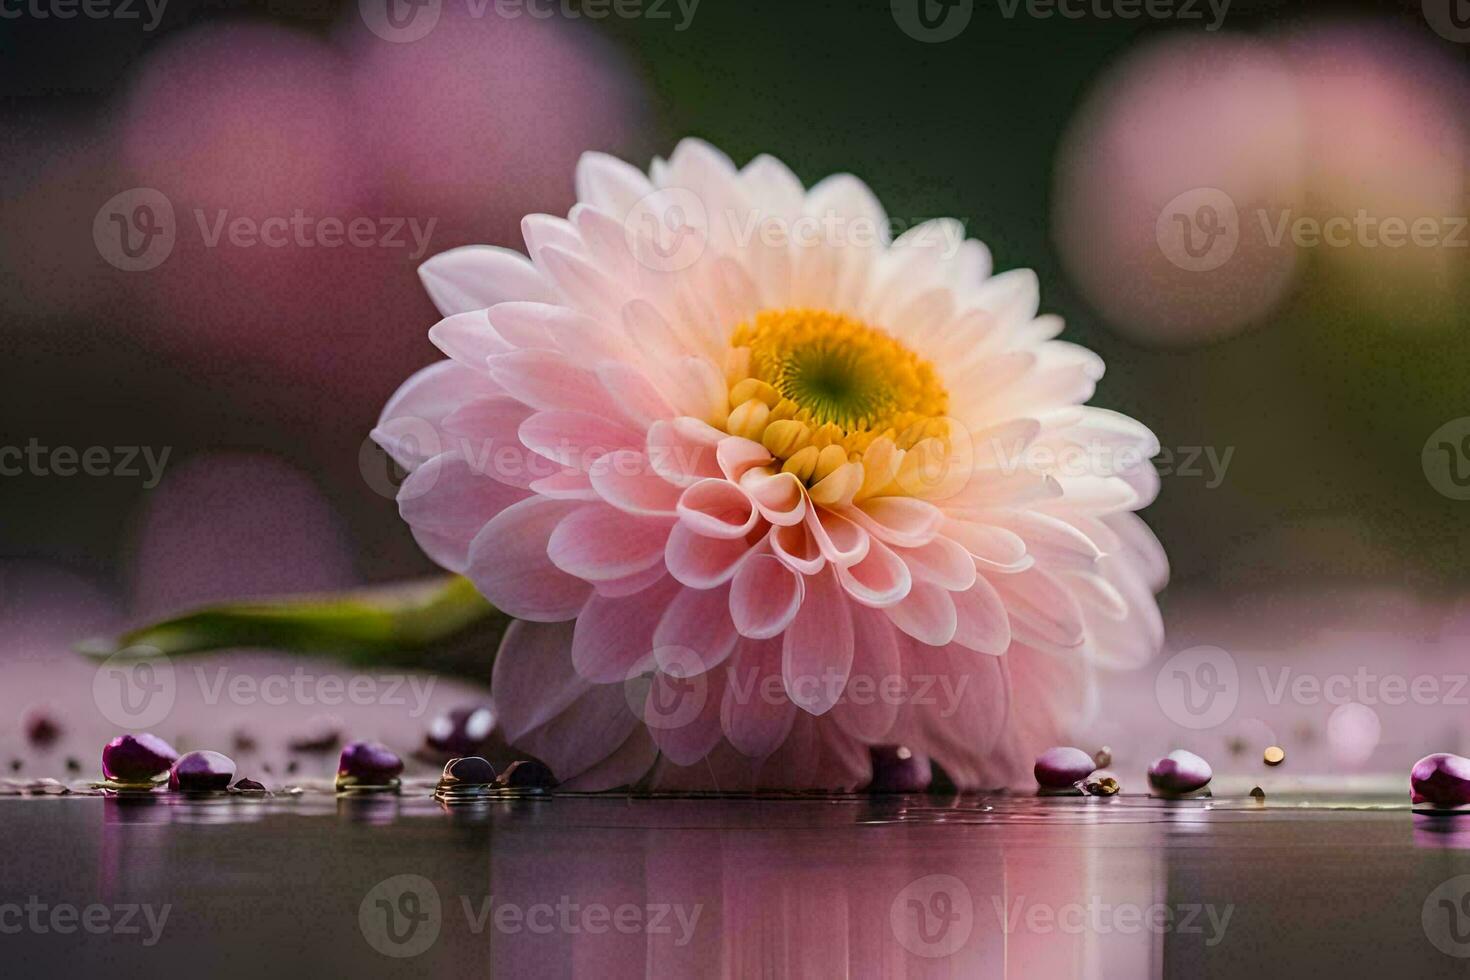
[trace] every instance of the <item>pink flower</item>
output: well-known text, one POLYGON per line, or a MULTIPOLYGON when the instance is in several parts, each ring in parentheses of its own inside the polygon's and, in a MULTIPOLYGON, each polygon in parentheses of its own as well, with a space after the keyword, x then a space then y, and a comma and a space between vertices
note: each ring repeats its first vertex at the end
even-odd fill
POLYGON ((1168 575, 1163 551, 1134 511, 1156 494, 1153 434, 1119 414, 1083 406, 1103 370, 1095 354, 1058 340, 1060 319, 1038 315, 1037 278, 1027 270, 992 276, 989 252, 953 220, 922 222, 890 241, 891 223, 869 189, 852 175, 834 175, 807 191, 782 163, 762 155, 740 170, 709 144, 687 139, 647 174, 603 154, 585 154, 575 175, 579 202, 566 219, 536 214, 522 222, 529 256, 493 247, 456 248, 425 263, 421 276, 444 315, 429 336, 450 358, 413 376, 387 405, 373 437, 411 473, 399 491, 400 512, 427 553, 515 618, 496 659, 491 690, 508 741, 546 761, 569 786, 598 790, 642 780, 669 788, 853 788, 870 778, 869 745, 901 743, 935 759, 961 787, 999 786, 1027 772, 1032 755, 1087 712, 1093 668, 1137 665, 1157 651, 1163 633, 1153 595, 1168 575))

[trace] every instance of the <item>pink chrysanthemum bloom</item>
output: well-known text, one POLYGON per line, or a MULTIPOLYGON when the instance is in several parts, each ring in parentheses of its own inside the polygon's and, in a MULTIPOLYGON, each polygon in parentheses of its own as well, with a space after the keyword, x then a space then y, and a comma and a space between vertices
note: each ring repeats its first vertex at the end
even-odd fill
POLYGON ((1033 755, 1086 715, 1094 667, 1138 665, 1158 650, 1163 632, 1153 596, 1168 575, 1163 550, 1134 512, 1156 494, 1155 437, 1120 414, 1085 406, 1103 369, 1095 354, 1059 340, 1060 319, 1038 315, 1037 278, 1027 270, 992 276, 989 252, 954 220, 923 222, 890 242, 890 222, 866 185, 844 174, 806 189, 780 161, 762 155, 740 170, 709 144, 687 139, 647 174, 606 155, 585 154, 575 175, 579 202, 566 219, 534 214, 522 223, 529 257, 493 246, 456 249, 426 262, 421 275, 444 317, 429 337, 450 359, 421 370, 388 403, 373 436, 410 474, 399 489, 400 512, 427 553, 517 620, 508 630, 493 670, 492 694, 506 738, 548 763, 569 787, 854 788, 870 778, 869 745, 902 744, 939 762, 961 788, 1002 786, 1028 771, 1033 755))

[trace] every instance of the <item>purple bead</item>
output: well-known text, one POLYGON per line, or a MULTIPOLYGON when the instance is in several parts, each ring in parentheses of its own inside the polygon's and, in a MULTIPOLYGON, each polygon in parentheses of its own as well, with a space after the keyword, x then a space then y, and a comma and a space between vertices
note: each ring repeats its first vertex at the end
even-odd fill
POLYGON ((1196 754, 1183 750, 1174 750, 1152 764, 1148 771, 1148 779, 1151 787, 1160 793, 1171 794, 1189 793, 1200 789, 1209 783, 1213 774, 1210 765, 1196 754))
POLYGON ((1470 804, 1470 759, 1450 753, 1436 753, 1426 756, 1415 763, 1411 771, 1411 799, 1414 804, 1427 803, 1442 806, 1455 806, 1470 804))
POLYGON ((437 717, 430 725, 426 737, 426 745, 437 751, 459 757, 470 757, 482 750, 488 741, 495 725, 494 714, 488 705, 472 705, 453 709, 445 715, 437 717))
POLYGON ((542 763, 531 760, 520 760, 510 764, 504 772, 500 774, 496 782, 498 786, 511 789, 532 790, 547 790, 555 787, 557 782, 550 769, 542 763))
POLYGON ((226 789, 235 775, 235 762, 220 753, 209 751, 191 751, 178 758, 171 768, 169 775, 169 790, 192 792, 217 791, 226 789))
POLYGON ((487 785, 495 782, 497 774, 492 764, 482 757, 472 756, 452 759, 444 767, 441 783, 448 785, 487 785))
POLYGON ((868 788, 868 792, 887 793, 921 793, 927 790, 932 778, 931 764, 928 757, 914 752, 905 746, 876 746, 871 749, 873 776, 868 788))
POLYGON ((1068 789, 1086 778, 1098 767, 1092 755, 1076 747, 1054 747, 1043 752, 1035 761, 1033 772, 1038 785, 1046 789, 1068 789))
POLYGON ((338 775, 370 783, 386 783, 398 776, 404 769, 402 760, 383 744, 374 742, 353 742, 344 747, 339 760, 338 775))
POLYGON ((143 782, 151 780, 167 772, 180 755, 170 744, 150 732, 135 735, 127 734, 113 738, 104 748, 102 754, 103 773, 107 779, 125 782, 143 782))

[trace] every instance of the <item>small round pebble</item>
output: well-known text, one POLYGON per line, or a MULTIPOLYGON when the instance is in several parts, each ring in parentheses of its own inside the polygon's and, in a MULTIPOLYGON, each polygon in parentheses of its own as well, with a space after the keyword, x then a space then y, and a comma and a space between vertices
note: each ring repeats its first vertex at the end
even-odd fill
POLYGON ((923 793, 928 789, 932 779, 932 767, 928 757, 914 752, 906 746, 878 746, 871 749, 873 776, 868 788, 868 792, 887 793, 923 793))
POLYGON ((1470 759, 1450 753, 1436 753, 1424 757, 1414 764, 1410 774, 1412 803, 1425 803, 1441 806, 1457 806, 1470 804, 1470 759))
POLYGON ((494 715, 489 705, 473 705, 453 709, 432 721, 426 735, 426 745, 439 752, 447 752, 459 757, 471 757, 481 750, 489 739, 494 727, 494 715))
POLYGON ((514 762, 498 777, 496 784, 502 788, 530 790, 544 790, 553 788, 558 784, 550 769, 542 763, 532 760, 519 760, 514 762))
POLYGON ((179 753, 168 743, 152 733, 122 734, 114 738, 104 747, 102 754, 102 767, 104 776, 110 780, 122 782, 146 782, 166 773, 179 757, 179 753))
POLYGON ((495 782, 497 774, 492 764, 482 757, 471 756, 452 759, 445 765, 441 780, 441 785, 465 786, 470 785, 487 785, 495 782))
POLYGON ((1185 750, 1174 750, 1153 763, 1148 769, 1148 780, 1152 789, 1165 794, 1179 794, 1190 793, 1205 787, 1210 781, 1213 774, 1210 765, 1196 754, 1185 750))
POLYGON ((1116 795, 1120 790, 1120 783, 1113 774, 1102 770, 1098 770, 1088 775, 1083 782, 1083 790, 1087 795, 1101 797, 1110 797, 1116 795))
POLYGON ((1255 800, 1262 801, 1265 799, 1265 794, 1263 789, 1258 786, 1254 786, 1251 790, 1249 795, 1255 800))
POLYGON ((266 787, 258 781, 246 778, 239 780, 233 787, 234 790, 244 793, 262 793, 266 792, 266 787))
POLYGON ((235 762, 222 754, 210 751, 191 751, 178 758, 169 771, 169 790, 192 792, 219 791, 228 788, 235 774, 235 762))
POLYGON ((1266 765, 1274 767, 1282 764, 1285 759, 1285 753, 1283 749, 1278 746, 1272 745, 1265 749, 1263 755, 1263 760, 1266 765))
POLYGON ((348 777, 364 783, 386 783, 397 777, 404 769, 403 761, 384 744, 373 742, 353 742, 344 747, 339 760, 338 777, 348 777))
POLYGON ((1087 778, 1097 767, 1093 756, 1080 749, 1072 747, 1054 747, 1043 752, 1035 761, 1033 772, 1037 782, 1043 789, 1066 789, 1087 778))

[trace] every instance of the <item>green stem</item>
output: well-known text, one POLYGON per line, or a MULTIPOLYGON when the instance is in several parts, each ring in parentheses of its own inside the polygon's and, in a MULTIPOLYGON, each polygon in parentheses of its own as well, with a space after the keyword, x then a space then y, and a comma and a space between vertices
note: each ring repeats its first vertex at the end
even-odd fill
POLYGON ((459 575, 331 595, 286 597, 206 606, 112 637, 85 641, 77 649, 91 657, 167 655, 171 657, 242 647, 333 656, 357 665, 393 664, 467 675, 487 683, 498 639, 508 620, 459 575))

